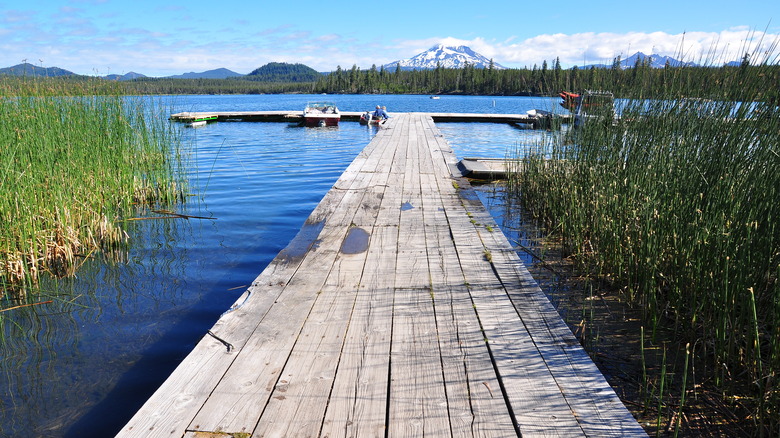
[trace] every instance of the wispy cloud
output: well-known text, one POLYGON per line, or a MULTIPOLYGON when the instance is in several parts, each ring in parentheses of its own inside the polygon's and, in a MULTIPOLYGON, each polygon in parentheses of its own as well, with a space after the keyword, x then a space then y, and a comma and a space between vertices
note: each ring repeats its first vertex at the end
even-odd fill
POLYGON ((9 23, 26 22, 31 20, 34 14, 28 11, 9 10, 2 12, 2 18, 0 18, 0 22, 9 23))

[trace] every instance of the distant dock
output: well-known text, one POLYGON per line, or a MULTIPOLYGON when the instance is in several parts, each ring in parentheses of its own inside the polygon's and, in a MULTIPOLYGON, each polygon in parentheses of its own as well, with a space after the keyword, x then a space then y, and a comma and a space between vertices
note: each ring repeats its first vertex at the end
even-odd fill
MULTIPOLYGON (((300 123, 303 119, 302 111, 243 111, 221 112, 183 112, 171 115, 171 120, 183 122, 189 122, 208 117, 216 117, 216 121, 258 121, 300 123)), ((434 122, 481 122, 535 125, 541 126, 545 121, 544 117, 521 114, 492 114, 470 113, 405 113, 414 115, 431 117, 434 122)), ((364 112, 355 112, 341 111, 341 119, 347 121, 358 121, 364 112)), ((568 123, 571 117, 567 115, 555 115, 554 117, 564 123, 568 123)))
POLYGON ((118 437, 520 437, 623 437, 646 436, 528 272, 503 233, 458 170, 455 155, 428 114, 395 114, 344 172, 307 219, 299 234, 263 271, 120 432, 118 437))

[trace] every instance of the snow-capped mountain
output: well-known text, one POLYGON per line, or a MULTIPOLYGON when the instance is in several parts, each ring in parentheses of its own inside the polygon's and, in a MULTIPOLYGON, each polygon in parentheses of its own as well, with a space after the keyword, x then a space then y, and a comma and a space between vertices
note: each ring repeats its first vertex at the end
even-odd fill
MULTIPOLYGON (((443 68, 463 68, 467 63, 477 68, 489 68, 491 60, 467 47, 468 46, 447 47, 439 44, 411 58, 392 62, 383 66, 385 70, 394 71, 399 64, 402 70, 423 69, 434 69, 440 66, 443 68)), ((506 68, 493 61, 493 68, 498 69, 504 69, 506 68)))
MULTIPOLYGON (((693 67, 698 66, 696 63, 680 61, 672 57, 655 54, 647 55, 641 52, 636 52, 636 53, 620 61, 620 68, 623 69, 633 68, 639 59, 640 63, 645 62, 652 68, 664 68, 667 62, 669 63, 670 67, 693 67)), ((611 68, 612 64, 593 64, 580 67, 582 69, 593 67, 600 68, 611 68)))
POLYGON ((690 62, 684 62, 668 56, 664 56, 656 54, 646 55, 642 52, 638 52, 621 62, 621 68, 630 68, 636 65, 637 61, 646 63, 653 68, 664 68, 667 62, 669 63, 670 67, 695 66, 697 64, 690 62))

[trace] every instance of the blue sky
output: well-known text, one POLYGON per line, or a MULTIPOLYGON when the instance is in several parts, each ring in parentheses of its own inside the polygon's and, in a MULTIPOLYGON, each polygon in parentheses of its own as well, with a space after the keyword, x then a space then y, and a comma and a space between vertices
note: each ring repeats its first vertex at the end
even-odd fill
POLYGON ((590 0, 543 2, 403 0, 377 2, 345 1, 267 1, 235 2, 194 0, 182 2, 95 0, 0 0, 0 68, 25 61, 46 67, 55 66, 86 75, 122 74, 132 71, 151 76, 163 76, 224 67, 243 74, 269 62, 301 62, 323 72, 356 65, 364 69, 410 57, 438 43, 467 46, 507 67, 530 67, 559 57, 564 67, 610 61, 618 55, 626 57, 638 51, 673 56, 696 62, 714 57, 715 64, 739 58, 742 52, 763 52, 780 38, 780 0, 709 1, 689 0, 643 2, 590 0))

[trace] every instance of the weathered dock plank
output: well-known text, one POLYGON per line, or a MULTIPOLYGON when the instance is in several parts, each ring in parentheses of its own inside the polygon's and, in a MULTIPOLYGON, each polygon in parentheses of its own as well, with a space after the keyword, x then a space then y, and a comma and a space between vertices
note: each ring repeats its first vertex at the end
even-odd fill
MULTIPOLYGON (((435 305, 440 347, 446 383, 448 403, 453 436, 511 436, 516 434, 510 413, 501 392, 499 382, 480 325, 458 257, 446 215, 444 201, 438 193, 443 188, 445 192, 455 190, 449 181, 438 179, 422 189, 432 194, 425 198, 424 211, 432 292, 435 305), (438 184, 447 184, 440 188, 438 184)), ((440 169, 444 162, 436 152, 432 159, 440 169)))
POLYGON ((405 155, 405 144, 401 145, 399 136, 378 136, 374 141, 388 145, 380 154, 371 154, 377 167, 381 165, 385 166, 385 171, 376 173, 368 195, 381 201, 373 221, 368 218, 358 218, 356 225, 362 227, 370 233, 370 244, 367 251, 363 274, 357 289, 357 297, 323 424, 320 436, 384 436, 386 425, 386 414, 390 368, 389 360, 393 322, 392 316, 398 235, 399 198, 385 192, 391 176, 397 174, 401 160, 394 160, 400 149, 405 155), (373 229, 361 221, 373 222, 373 229))
POLYGON ((226 312, 177 369, 119 433, 120 437, 197 437, 206 434, 248 434, 252 436, 380 436, 493 437, 520 436, 641 436, 645 434, 616 396, 526 270, 500 230, 464 180, 454 177, 456 158, 428 115, 402 114, 392 118, 357 157, 315 209, 296 239, 263 271, 232 308, 226 312))
POLYGON ((398 261, 396 266, 392 346, 390 359, 391 365, 390 400, 388 426, 390 436, 418 437, 427 435, 436 436, 449 436, 450 432, 446 395, 437 338, 437 333, 428 265, 427 248, 422 212, 423 195, 420 181, 428 176, 422 172, 426 168, 424 155, 419 147, 411 147, 418 144, 421 127, 413 117, 407 125, 410 132, 401 135, 411 144, 406 150, 406 163, 401 190, 403 203, 400 207, 398 253, 398 261))

